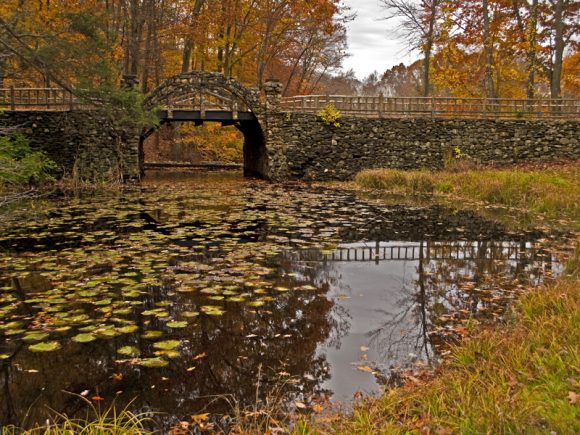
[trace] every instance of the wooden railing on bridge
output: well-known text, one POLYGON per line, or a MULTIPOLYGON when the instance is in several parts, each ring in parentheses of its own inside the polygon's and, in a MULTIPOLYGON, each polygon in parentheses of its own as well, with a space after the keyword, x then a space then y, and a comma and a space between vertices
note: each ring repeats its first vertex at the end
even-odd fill
POLYGON ((12 87, 8 88, 0 88, 0 110, 20 111, 33 110, 56 111, 63 111, 86 108, 90 106, 87 102, 81 100, 65 89, 59 88, 19 88, 12 87))
POLYGON ((343 116, 349 116, 371 118, 415 118, 419 117, 434 118, 517 119, 535 120, 540 119, 580 119, 580 100, 570 99, 503 99, 436 97, 397 97, 367 96, 319 95, 307 95, 282 98, 281 105, 283 111, 316 114, 329 104, 333 104, 343 116))
MULTIPOLYGON (((316 114, 329 104, 333 104, 343 116, 350 116, 370 118, 415 118, 419 117, 438 118, 519 119, 533 120, 540 119, 580 119, 580 100, 570 99, 495 99, 473 98, 421 97, 346 96, 336 95, 307 95, 281 98, 281 107, 283 111, 316 114)), ((0 110, 20 111, 31 110, 62 111, 91 108, 95 106, 75 96, 70 92, 61 88, 11 88, 0 88, 0 110)), ((177 110, 188 107, 195 102, 204 110, 214 110, 225 106, 235 113, 249 110, 233 101, 225 105, 223 96, 210 94, 206 96, 172 102, 172 108, 177 110)))

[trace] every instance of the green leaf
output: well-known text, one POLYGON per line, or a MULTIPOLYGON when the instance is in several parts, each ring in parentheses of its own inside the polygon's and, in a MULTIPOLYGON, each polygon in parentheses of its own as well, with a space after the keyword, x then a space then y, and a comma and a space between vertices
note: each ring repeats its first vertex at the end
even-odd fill
POLYGON ((121 355, 133 357, 138 357, 140 354, 140 350, 137 348, 133 346, 125 346, 118 349, 117 353, 121 354, 121 355))
POLYGON ((167 341, 163 341, 155 343, 154 343, 153 347, 157 349, 164 350, 172 350, 179 346, 182 342, 178 340, 165 340, 167 341))
POLYGON ((156 368, 165 367, 169 364, 168 361, 160 357, 156 357, 158 358, 150 358, 141 360, 138 364, 141 366, 151 368, 156 368))
POLYGON ((50 341, 52 342, 44 342, 35 344, 28 347, 29 350, 33 352, 49 352, 54 351, 60 348, 61 347, 60 343, 55 341, 50 341))

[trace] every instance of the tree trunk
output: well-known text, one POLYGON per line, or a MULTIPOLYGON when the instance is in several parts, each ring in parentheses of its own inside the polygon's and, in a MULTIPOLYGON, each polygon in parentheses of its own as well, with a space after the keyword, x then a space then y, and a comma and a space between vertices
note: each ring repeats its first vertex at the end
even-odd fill
POLYGON ((190 68, 192 52, 193 48, 193 42, 191 39, 187 39, 184 44, 184 46, 182 56, 182 65, 181 72, 184 73, 189 72, 190 68))
POLYGON ((532 0, 530 15, 530 19, 528 31, 529 38, 528 39, 528 50, 527 54, 528 62, 527 99, 533 99, 535 95, 535 75, 537 56, 537 34, 538 12, 538 0, 532 0))
POLYGON ((147 13, 148 17, 146 21, 147 23, 147 32, 144 56, 144 63, 142 77, 141 89, 144 94, 149 93, 149 77, 150 69, 154 61, 153 54, 152 40, 154 32, 154 28, 157 24, 155 6, 154 1, 149 1, 147 13))
POLYGON ((429 19, 429 25, 424 46, 423 75, 423 81, 424 87, 422 96, 427 97, 431 94, 430 69, 430 60, 435 37, 435 27, 439 2, 439 0, 433 0, 431 3, 431 7, 429 19))
POLYGON ((486 97, 490 98, 494 98, 495 96, 493 80, 493 45, 490 32, 490 17, 488 0, 482 0, 483 12, 483 31, 485 63, 484 72, 484 84, 486 97))
POLYGON ((561 98, 561 79, 563 59, 563 55, 565 46, 564 39, 564 25, 563 18, 564 0, 556 0, 554 6, 554 24, 555 36, 554 59, 551 80, 551 98, 556 99, 561 98))

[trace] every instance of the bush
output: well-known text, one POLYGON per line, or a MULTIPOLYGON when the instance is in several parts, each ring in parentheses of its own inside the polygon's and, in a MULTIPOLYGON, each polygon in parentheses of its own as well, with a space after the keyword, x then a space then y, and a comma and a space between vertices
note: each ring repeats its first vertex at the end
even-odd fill
POLYGON ((28 141, 23 135, 17 135, 12 138, 6 137, 0 137, 0 187, 29 184, 33 184, 52 179, 51 172, 56 169, 56 164, 45 156, 42 152, 32 150, 29 145, 28 141))
POLYGON ((335 127, 339 127, 342 125, 337 121, 341 118, 341 114, 335 106, 331 103, 329 103, 317 114, 325 124, 330 126, 331 125, 335 127))

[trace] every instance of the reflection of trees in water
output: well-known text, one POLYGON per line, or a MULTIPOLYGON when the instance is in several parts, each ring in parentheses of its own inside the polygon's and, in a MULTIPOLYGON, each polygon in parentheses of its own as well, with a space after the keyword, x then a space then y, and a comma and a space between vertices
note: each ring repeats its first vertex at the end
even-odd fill
MULTIPOLYGON (((161 320, 134 316, 140 329, 137 333, 94 342, 90 344, 79 344, 66 340, 59 351, 45 354, 32 353, 22 346, 10 360, 1 362, 0 383, 0 416, 2 422, 20 424, 31 407, 27 424, 43 421, 47 412, 46 406, 72 415, 85 408, 81 401, 60 391, 65 390, 78 393, 88 388, 91 395, 97 393, 109 401, 122 391, 116 402, 118 407, 137 397, 133 407, 168 412, 178 418, 202 411, 225 412, 232 411, 224 400, 211 401, 217 395, 230 395, 242 406, 251 405, 255 399, 257 381, 260 377, 262 398, 277 385, 284 384, 282 389, 289 399, 323 393, 321 385, 328 377, 326 358, 316 352, 318 344, 327 340, 331 335, 340 336, 341 323, 332 323, 330 314, 334 304, 325 297, 328 285, 313 290, 273 293, 274 300, 259 308, 252 308, 245 303, 223 302, 225 313, 221 316, 213 316, 202 313, 187 328, 171 331, 161 320), (168 368, 142 368, 128 364, 115 364, 118 348, 129 345, 137 347, 143 356, 154 356, 153 341, 144 339, 141 335, 147 330, 161 330, 167 332, 161 339, 182 339, 179 358, 171 359, 168 368), (286 372, 300 382, 287 382, 286 372), (30 368, 40 373, 26 373, 30 368)), ((167 308, 173 318, 178 318, 183 310, 199 310, 201 306, 213 303, 223 305, 196 293, 176 293, 172 286, 150 287, 143 301, 145 308, 154 308, 160 302, 171 300, 175 302, 167 308)), ((313 285, 320 265, 312 264, 299 275, 283 274, 294 269, 283 261, 276 276, 269 277, 276 285, 293 289, 305 284, 313 285)))
MULTIPOLYGON (((408 361, 407 354, 411 352, 428 362, 437 354, 451 342, 455 342, 467 331, 466 327, 471 318, 481 322, 497 320, 504 312, 509 302, 515 298, 518 290, 525 286, 537 286, 543 281, 544 269, 552 269, 552 259, 550 254, 527 247, 525 243, 518 244, 486 241, 472 245, 474 256, 458 255, 458 243, 440 242, 420 242, 420 257, 417 261, 416 278, 412 288, 403 287, 403 296, 399 301, 401 309, 396 313, 391 313, 382 325, 369 333, 372 346, 380 351, 383 358, 394 360, 400 363, 408 361)), ((466 245, 470 246, 471 242, 460 242, 466 245)))
MULTIPOLYGON (((297 275, 299 279, 303 279, 307 282, 312 282, 317 288, 317 297, 327 299, 326 295, 331 288, 337 288, 342 292, 347 293, 350 289, 342 283, 342 278, 333 264, 322 261, 322 255, 320 249, 306 249, 299 251, 285 251, 278 259, 277 265, 283 274, 288 274, 297 275)), ((331 308, 325 316, 325 320, 328 324, 330 333, 324 342, 329 346, 340 348, 342 338, 349 333, 351 315, 342 305, 331 302, 331 308)), ((322 341, 317 344, 322 344, 322 341)))

